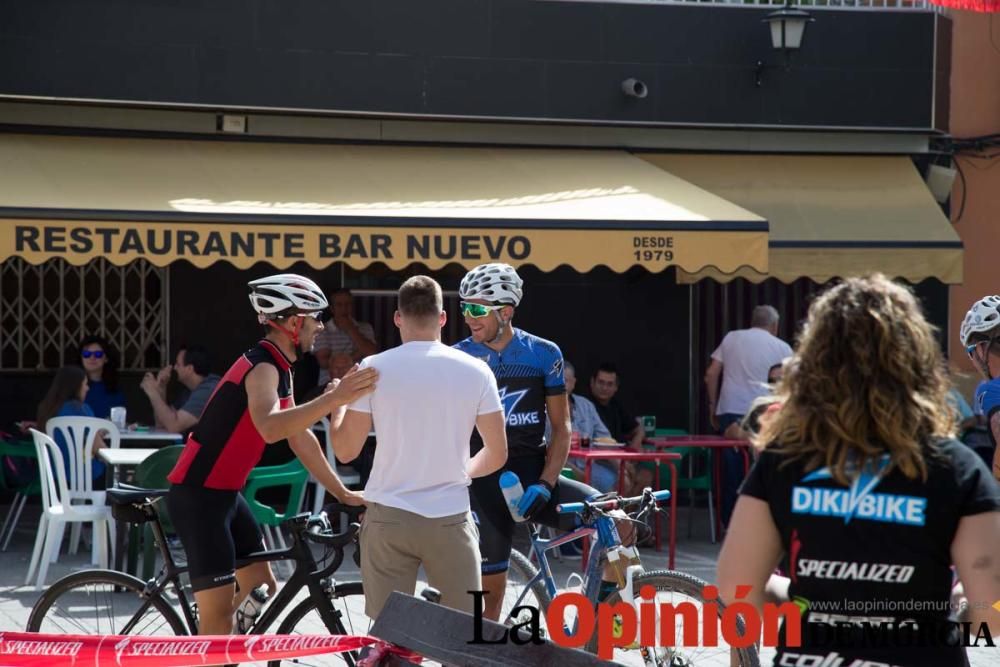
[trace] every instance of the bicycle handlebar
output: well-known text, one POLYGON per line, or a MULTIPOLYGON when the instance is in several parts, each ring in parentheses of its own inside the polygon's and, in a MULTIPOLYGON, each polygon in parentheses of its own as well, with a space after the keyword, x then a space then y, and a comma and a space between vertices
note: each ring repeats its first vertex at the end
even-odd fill
MULTIPOLYGON (((619 509, 628 510, 640 505, 647 496, 643 495, 629 498, 616 497, 601 501, 591 502, 586 501, 580 502, 559 504, 556 508, 558 514, 580 514, 588 510, 608 510, 619 509)), ((648 493, 656 505, 662 505, 669 501, 672 493, 668 490, 662 490, 648 493)))

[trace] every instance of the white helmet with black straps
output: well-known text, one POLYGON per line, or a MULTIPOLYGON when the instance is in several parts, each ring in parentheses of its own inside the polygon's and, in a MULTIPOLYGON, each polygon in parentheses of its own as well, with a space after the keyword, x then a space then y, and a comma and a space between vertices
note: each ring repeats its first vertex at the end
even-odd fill
POLYGON ((513 267, 504 263, 490 263, 478 266, 468 272, 460 283, 459 292, 460 298, 464 300, 483 300, 496 304, 508 304, 514 306, 518 305, 523 295, 523 282, 513 267))
POLYGON ((309 279, 297 274, 280 274, 254 280, 248 283, 250 300, 261 321, 296 315, 309 314, 325 310, 328 306, 328 300, 316 283, 309 279))
POLYGON ((960 336, 963 346, 969 346, 971 337, 975 334, 984 334, 995 331, 1000 336, 1000 296, 992 295, 981 299, 972 306, 966 315, 960 329, 960 336))

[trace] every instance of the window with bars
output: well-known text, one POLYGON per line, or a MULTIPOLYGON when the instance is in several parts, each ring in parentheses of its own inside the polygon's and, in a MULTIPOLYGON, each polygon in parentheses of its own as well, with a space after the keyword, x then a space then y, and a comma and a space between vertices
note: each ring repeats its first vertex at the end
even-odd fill
POLYGON ((75 361, 76 346, 85 335, 94 334, 104 337, 117 350, 121 370, 149 370, 159 368, 168 361, 169 307, 169 275, 167 269, 156 267, 141 259, 124 266, 117 266, 102 258, 81 266, 74 266, 61 259, 51 260, 35 266, 17 257, 0 263, 0 370, 50 370, 75 361))

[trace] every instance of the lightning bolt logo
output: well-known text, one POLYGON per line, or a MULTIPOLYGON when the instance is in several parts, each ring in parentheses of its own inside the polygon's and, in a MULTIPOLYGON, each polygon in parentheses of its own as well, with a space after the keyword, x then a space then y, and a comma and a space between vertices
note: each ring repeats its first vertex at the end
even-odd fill
MULTIPOLYGON (((890 463, 890 456, 886 454, 881 457, 878 462, 868 461, 862 471, 855 476, 849 491, 849 509, 844 519, 845 524, 850 522, 864 498, 871 494, 884 476, 890 463)), ((829 469, 825 467, 811 473, 801 480, 805 482, 829 479, 834 479, 829 469)))
POLYGON ((499 387, 499 395, 504 411, 505 416, 512 415, 518 403, 522 400, 529 390, 525 389, 508 393, 507 387, 499 387))

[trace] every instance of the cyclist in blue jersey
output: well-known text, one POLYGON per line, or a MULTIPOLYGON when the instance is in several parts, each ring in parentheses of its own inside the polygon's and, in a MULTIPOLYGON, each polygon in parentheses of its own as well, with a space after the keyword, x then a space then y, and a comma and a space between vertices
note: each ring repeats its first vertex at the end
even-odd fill
POLYGON ((991 441, 994 447, 992 469, 994 477, 1000 480, 1000 447, 996 447, 1000 439, 1000 377, 994 377, 992 369, 995 365, 1000 373, 1000 296, 993 295, 982 298, 971 307, 961 325, 960 334, 961 340, 972 362, 987 381, 977 388, 975 399, 982 413, 986 417, 991 441))
MULTIPOLYGON (((523 282, 514 269, 506 264, 493 263, 475 267, 462 280, 459 290, 463 315, 471 335, 454 346, 487 363, 496 376, 505 415, 508 446, 508 461, 502 469, 488 476, 473 479, 470 488, 471 506, 479 526, 486 617, 497 621, 501 611, 515 524, 500 489, 499 477, 507 469, 517 474, 525 491, 518 508, 521 515, 534 522, 562 530, 575 529, 575 516, 559 516, 554 509, 560 503, 575 502, 597 496, 599 492, 585 484, 559 476, 567 460, 570 444, 570 414, 564 381, 562 353, 556 344, 513 327, 512 320, 523 293, 523 282), (546 416, 551 423, 550 437, 545 440, 546 416)), ((625 521, 618 526, 624 543, 630 543, 635 533, 625 521)), ((483 447, 477 433, 473 433, 472 455, 483 447)), ((609 571, 603 593, 616 589, 609 571)))

